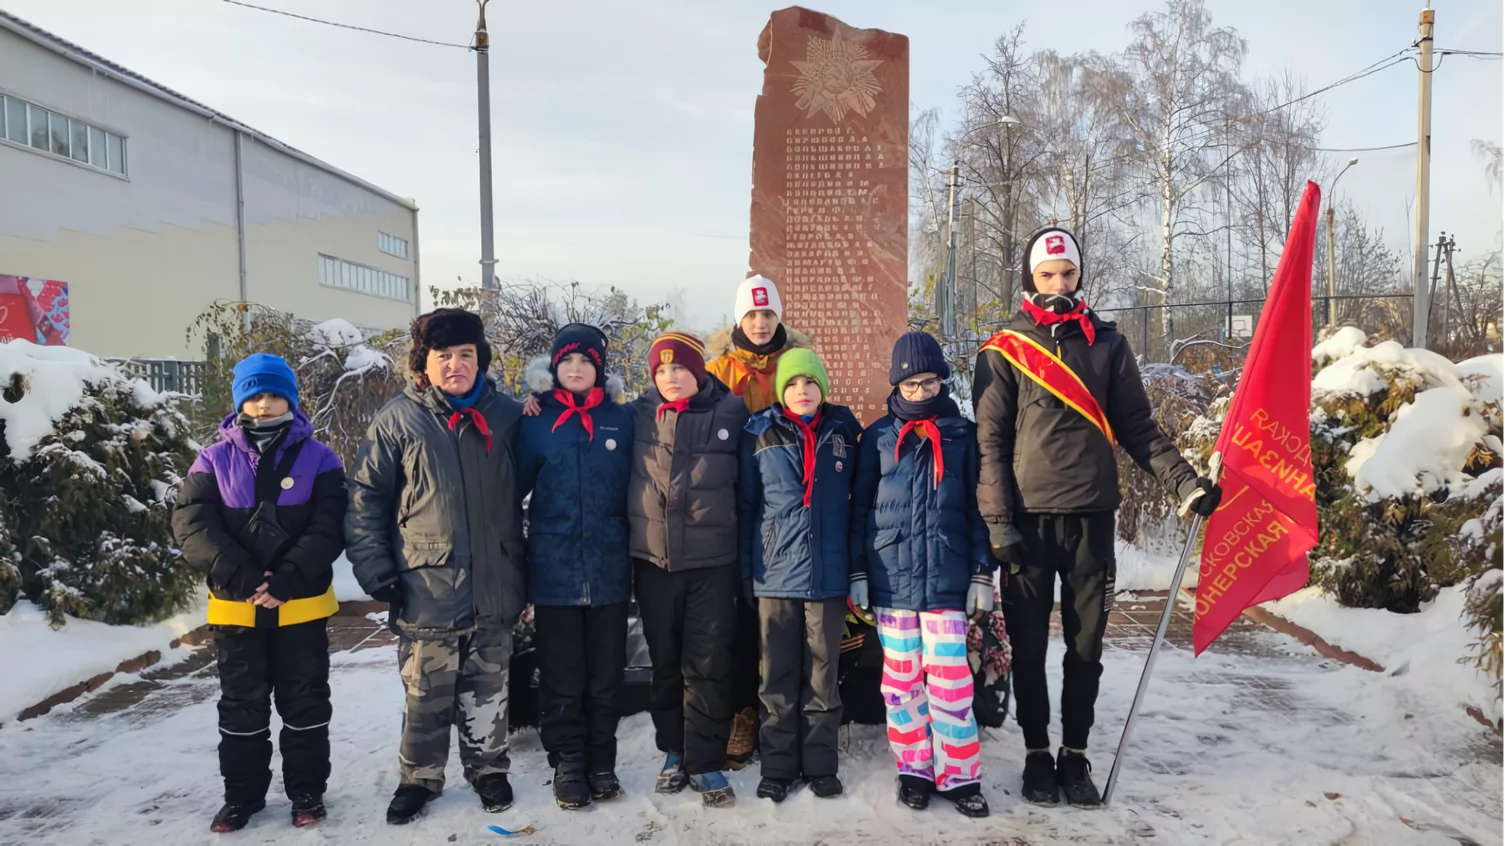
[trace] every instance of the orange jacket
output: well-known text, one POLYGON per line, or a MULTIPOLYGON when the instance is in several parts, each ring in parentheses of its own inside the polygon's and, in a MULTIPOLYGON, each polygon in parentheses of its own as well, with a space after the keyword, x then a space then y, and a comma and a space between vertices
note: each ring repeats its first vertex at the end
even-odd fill
POLYGON ((750 413, 757 413, 777 402, 775 380, 779 357, 786 349, 810 346, 808 338, 786 326, 787 338, 785 347, 766 356, 757 356, 734 345, 731 340, 731 331, 729 327, 714 334, 707 345, 708 352, 718 356, 706 364, 707 372, 714 375, 731 389, 734 394, 742 397, 750 413))

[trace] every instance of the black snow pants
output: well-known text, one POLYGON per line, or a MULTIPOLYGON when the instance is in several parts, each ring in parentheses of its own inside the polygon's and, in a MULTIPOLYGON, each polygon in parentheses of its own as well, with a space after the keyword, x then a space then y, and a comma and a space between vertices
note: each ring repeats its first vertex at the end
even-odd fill
POLYGON ((761 768, 762 777, 789 780, 837 775, 839 730, 843 716, 838 677, 840 646, 845 628, 846 598, 810 602, 796 599, 760 598, 763 676, 760 699, 766 711, 760 732, 761 768))
POLYGON ((1061 622, 1065 646, 1061 708, 1063 743, 1067 748, 1086 750, 1102 673, 1103 640, 1113 600, 1116 566, 1114 550, 1115 518, 1113 511, 1071 514, 1018 514, 1014 524, 1024 537, 1026 561, 1019 573, 1009 576, 1003 594, 1003 609, 1012 651, 1012 679, 1016 696, 1017 718, 1028 750, 1049 749, 1050 700, 1045 667, 1056 576, 1060 576, 1061 622))
POLYGON ((536 639, 539 663, 539 721, 541 738, 551 766, 563 764, 581 767, 590 774, 614 771, 616 764, 618 715, 615 702, 623 681, 626 651, 628 602, 597 606, 535 606, 536 639))
POLYGON ((227 802, 251 804, 264 800, 271 782, 272 746, 270 724, 273 699, 283 725, 279 737, 285 791, 289 797, 324 795, 330 771, 329 724, 331 717, 327 623, 326 618, 275 628, 217 626, 214 631, 222 698, 218 702, 220 740, 218 752, 227 802))
POLYGON ((734 610, 740 588, 739 568, 734 564, 671 573, 646 560, 635 560, 635 591, 653 668, 651 700, 658 750, 682 755, 685 774, 697 775, 724 770, 732 714, 731 689, 733 636, 736 622, 734 610))

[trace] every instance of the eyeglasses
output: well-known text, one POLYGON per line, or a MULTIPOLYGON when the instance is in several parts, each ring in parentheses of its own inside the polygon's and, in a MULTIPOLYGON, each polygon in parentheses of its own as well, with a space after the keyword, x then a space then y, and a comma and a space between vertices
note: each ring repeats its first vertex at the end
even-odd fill
POLYGON ((902 393, 910 396, 938 391, 942 380, 937 377, 932 377, 924 380, 907 380, 900 383, 899 387, 902 393))

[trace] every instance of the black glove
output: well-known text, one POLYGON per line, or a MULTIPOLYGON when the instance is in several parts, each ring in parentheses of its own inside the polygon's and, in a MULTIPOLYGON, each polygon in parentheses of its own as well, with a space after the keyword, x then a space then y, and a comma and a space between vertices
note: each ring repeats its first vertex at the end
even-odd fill
POLYGON ((401 597, 401 592, 396 584, 392 583, 372 591, 370 595, 372 599, 393 606, 399 604, 401 597))
POLYGON ((1212 516, 1220 504, 1222 497, 1222 491, 1221 487, 1207 478, 1203 477, 1195 480, 1187 485, 1183 486, 1183 507, 1192 513, 1205 518, 1212 516))
POLYGON ((988 523, 988 529, 992 556, 1002 564, 1006 573, 1018 573, 1025 560, 1024 540, 1021 533, 1010 523, 988 523))
POLYGON ((754 585, 753 580, 743 580, 742 589, 742 598, 747 607, 756 612, 758 608, 758 603, 754 591, 754 585))

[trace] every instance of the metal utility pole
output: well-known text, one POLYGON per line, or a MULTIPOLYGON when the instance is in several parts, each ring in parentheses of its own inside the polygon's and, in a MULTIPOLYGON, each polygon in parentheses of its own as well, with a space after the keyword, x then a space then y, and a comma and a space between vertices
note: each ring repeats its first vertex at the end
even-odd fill
POLYGON ((1337 292, 1335 268, 1334 206, 1336 199, 1336 188, 1338 181, 1347 170, 1358 163, 1359 159, 1354 156, 1334 180, 1328 198, 1327 218, 1326 222, 1327 232, 1328 291, 1327 306, 1327 326, 1332 329, 1336 323, 1336 300, 1337 292))
POLYGON ((938 299, 938 309, 943 335, 947 341, 954 340, 956 335, 956 250, 957 246, 956 223, 959 171, 959 161, 948 171, 948 245, 942 292, 938 299))
MULTIPOLYGON (((1437 285, 1440 279, 1443 254, 1447 245, 1448 237, 1446 233, 1439 233, 1439 239, 1435 246, 1435 253, 1432 265, 1432 271, 1428 288, 1428 305, 1427 322, 1430 326, 1431 304, 1435 302, 1437 285)), ((1446 341, 1445 335, 1442 341, 1446 341)), ((1443 298, 1446 300, 1446 293, 1443 298)))
POLYGON ((1416 208, 1413 248, 1413 348, 1427 347, 1429 304, 1427 278, 1427 265, 1429 218, 1432 64, 1435 12, 1430 7, 1430 0, 1428 6, 1420 14, 1418 113, 1416 208))
MULTIPOLYGON (((1454 301, 1457 297, 1455 282, 1453 262, 1453 254, 1456 244, 1454 236, 1448 236, 1443 246, 1443 254, 1446 265, 1446 289, 1443 295, 1444 303, 1443 343, 1448 345, 1451 341, 1451 314, 1454 301)), ((1460 302, 1460 317, 1463 315, 1460 302)))
POLYGON ((479 146, 481 210, 481 288, 486 289, 495 289, 494 267, 496 263, 493 236, 492 157, 489 79, 489 39, 485 18, 485 8, 489 0, 478 0, 479 15, 475 37, 475 48, 477 56, 479 146))

